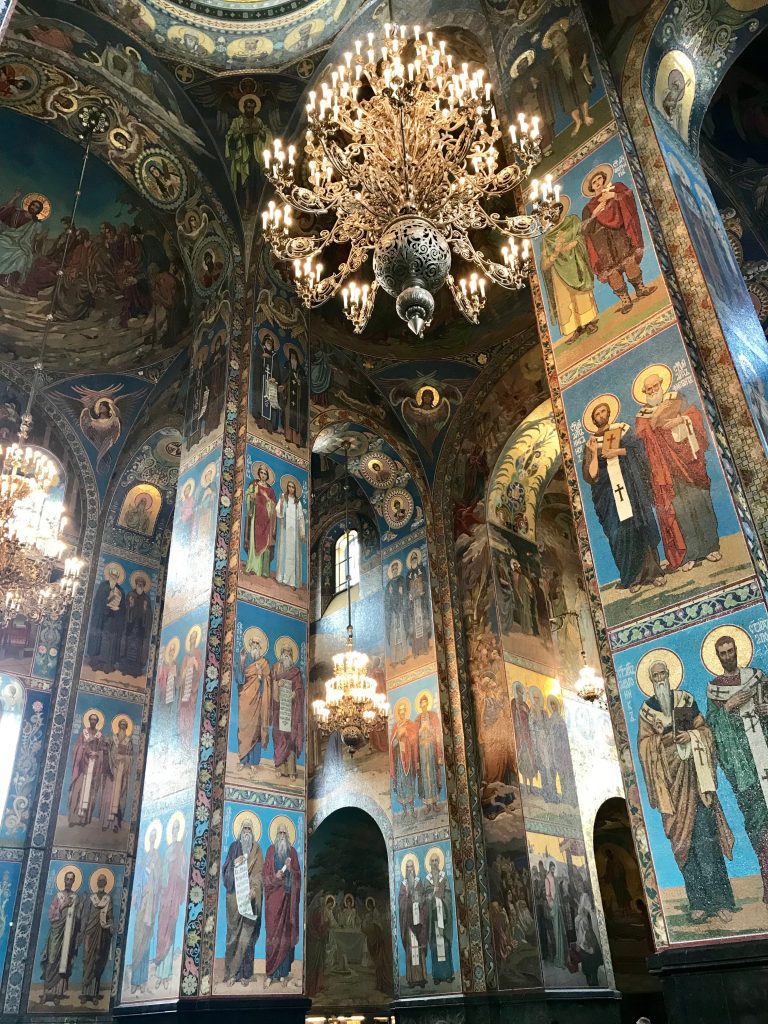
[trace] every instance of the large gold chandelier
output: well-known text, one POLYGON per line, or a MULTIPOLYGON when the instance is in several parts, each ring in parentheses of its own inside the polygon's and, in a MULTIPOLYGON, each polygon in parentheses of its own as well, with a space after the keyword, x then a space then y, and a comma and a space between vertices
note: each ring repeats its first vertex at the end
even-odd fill
POLYGON ((387 724, 389 707, 385 694, 378 692, 377 681, 368 675, 369 656, 354 650, 354 634, 351 611, 350 539, 348 506, 349 488, 348 462, 350 441, 343 442, 345 456, 345 498, 346 578, 348 618, 346 649, 333 657, 334 673, 325 683, 325 697, 314 700, 312 706, 317 729, 326 737, 337 731, 351 755, 368 741, 372 731, 387 724))
POLYGON ((510 215, 484 208, 523 184, 541 155, 538 119, 519 114, 504 145, 512 161, 504 166, 500 149, 502 134, 485 71, 456 66, 444 43, 419 27, 385 24, 381 45, 369 32, 366 45, 359 40, 316 91, 309 92, 304 159, 300 159, 293 144, 285 150, 280 139, 264 151, 265 173, 284 203, 270 201, 262 216, 263 233, 278 259, 292 263, 297 289, 307 307, 320 306, 341 289, 345 313, 359 334, 369 321, 379 286, 396 299, 397 313, 419 337, 434 315, 434 294, 446 283, 460 311, 474 324, 485 304, 488 281, 509 289, 521 289, 532 269, 529 241, 553 224, 560 210, 558 187, 552 188, 551 177, 532 183, 528 213, 510 215), (474 239, 482 230, 506 237, 498 263, 476 247, 474 239), (345 283, 372 255, 373 281, 345 283), (302 211, 302 225, 311 224, 307 234, 293 235, 294 210, 302 211), (472 270, 457 279, 451 269, 455 257, 472 270), (338 265, 327 277, 320 259, 324 254, 338 265), (307 184, 295 181, 299 164, 307 184))

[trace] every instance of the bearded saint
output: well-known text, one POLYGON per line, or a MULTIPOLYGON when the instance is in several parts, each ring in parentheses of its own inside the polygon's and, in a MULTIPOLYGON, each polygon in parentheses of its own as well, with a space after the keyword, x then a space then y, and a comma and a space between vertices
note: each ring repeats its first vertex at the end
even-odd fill
POLYGON ((409 986, 423 988, 426 984, 426 952, 428 932, 427 911, 423 886, 416 873, 413 860, 409 859, 406 866, 406 874, 401 883, 399 894, 399 911, 400 933, 406 961, 406 981, 409 986))
POLYGON ((197 711, 197 700, 202 672, 202 655, 199 644, 199 638, 196 633, 193 638, 187 640, 187 650, 181 664, 179 676, 179 698, 177 712, 178 732, 183 744, 191 742, 194 729, 197 711))
POLYGON ((646 401, 636 416, 635 432, 645 446, 651 471, 651 479, 663 545, 670 569, 689 570, 704 559, 715 562, 721 559, 717 521, 710 492, 711 482, 707 470, 705 456, 709 443, 701 412, 676 391, 665 391, 659 374, 650 373, 641 384, 646 401))
POLYGON ((530 714, 530 709, 527 702, 523 684, 519 682, 514 685, 514 696, 511 702, 512 710, 512 718, 519 773, 528 785, 529 791, 533 792, 533 779, 538 772, 534 754, 533 744, 529 722, 530 714))
POLYGON ((75 877, 74 872, 66 871, 64 879, 64 888, 55 894, 48 909, 49 929, 41 959, 43 983, 43 992, 40 1002, 58 1004, 68 991, 68 984, 79 942, 81 923, 81 907, 80 900, 73 888, 75 877))
POLYGON ((649 675, 655 694, 643 702, 639 716, 638 748, 650 804, 660 812, 664 830, 671 844, 673 854, 683 876, 692 921, 700 921, 715 915, 730 922, 735 903, 724 857, 732 858, 734 838, 726 820, 717 795, 715 740, 692 694, 680 689, 671 690, 667 663, 660 660, 649 666, 649 675))
POLYGON ((405 704, 397 704, 396 709, 396 722, 392 729, 390 740, 390 773, 392 788, 405 814, 409 813, 414 814, 415 794, 419 760, 418 731, 416 724, 407 717, 407 710, 405 704))
POLYGON ((226 925, 225 980, 232 986, 237 980, 246 986, 254 974, 255 947, 261 930, 262 908, 262 876, 264 863, 261 849, 255 838, 251 822, 246 820, 243 824, 239 836, 230 846, 223 868, 223 882, 226 892, 226 925))
POLYGON ((172 836, 163 858, 159 898, 159 909, 156 948, 156 976, 164 988, 169 988, 173 971, 174 949, 175 937, 179 916, 186 894, 187 868, 185 855, 180 838, 180 822, 174 822, 172 836))
POLYGON ((297 777, 297 760, 303 751, 304 737, 304 683, 300 668, 294 664, 292 651, 286 647, 279 654, 280 660, 272 667, 272 739, 274 751, 274 764, 280 775, 294 779, 297 777))
POLYGON ((261 762, 262 750, 268 745, 271 708, 271 679, 270 666, 262 654, 262 648, 257 638, 251 637, 241 650, 237 675, 238 693, 238 754, 241 765, 256 767, 261 762))
POLYGON ((106 774, 101 809, 101 822, 103 831, 111 828, 114 832, 118 832, 124 820, 128 794, 129 777, 133 759, 133 739, 128 733, 128 719, 119 719, 117 733, 111 736, 106 746, 106 774))
POLYGON ((91 822, 102 793, 105 773, 105 744, 102 732, 98 725, 99 720, 97 714, 90 714, 88 720, 88 725, 84 727, 78 737, 73 754, 72 767, 68 804, 68 821, 70 826, 77 825, 85 826, 91 822))
POLYGON ((102 995, 101 980, 105 969, 110 960, 112 937, 115 931, 113 897, 106 890, 107 879, 105 875, 99 875, 97 879, 97 888, 84 903, 82 911, 83 969, 80 1002, 84 1004, 90 1001, 94 1006, 98 1005, 102 995))
POLYGON ((433 854, 429 866, 429 871, 424 884, 424 889, 427 912, 427 932, 429 943, 432 977, 436 983, 453 981, 454 975, 452 947, 453 927, 453 899, 450 884, 444 869, 441 869, 438 856, 433 854))
POLYGON ((286 988, 294 956, 294 949, 299 940, 299 907, 301 892, 301 870, 297 854, 291 843, 286 826, 282 823, 277 831, 274 843, 268 848, 264 864, 263 879, 265 899, 267 988, 278 979, 286 988))

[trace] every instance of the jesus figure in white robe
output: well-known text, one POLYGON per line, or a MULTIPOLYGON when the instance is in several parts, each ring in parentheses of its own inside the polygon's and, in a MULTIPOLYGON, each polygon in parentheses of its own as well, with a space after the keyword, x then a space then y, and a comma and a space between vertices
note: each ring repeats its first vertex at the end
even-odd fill
POLYGON ((289 479, 286 484, 286 488, 279 498, 276 513, 278 528, 278 549, 276 578, 279 583, 289 586, 295 591, 302 583, 302 549, 306 539, 306 526, 305 515, 295 481, 289 479))

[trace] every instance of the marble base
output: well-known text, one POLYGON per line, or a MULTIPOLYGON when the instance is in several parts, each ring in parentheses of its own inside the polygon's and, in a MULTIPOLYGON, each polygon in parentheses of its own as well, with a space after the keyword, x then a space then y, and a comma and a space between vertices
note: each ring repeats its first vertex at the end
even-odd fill
POLYGON ((722 941, 699 946, 674 947, 656 954, 649 959, 649 971, 660 979, 666 1008, 668 1024, 702 1024, 707 1021, 716 1024, 764 1024, 768 1018, 768 939, 722 941))
POLYGON ((125 1024, 220 1024, 224 1020, 229 1024, 304 1024, 305 1018, 310 1012, 311 1003, 309 999, 298 997, 270 998, 263 996, 257 998, 233 996, 210 999, 184 999, 170 1002, 117 1006, 113 1012, 114 1019, 125 1024))

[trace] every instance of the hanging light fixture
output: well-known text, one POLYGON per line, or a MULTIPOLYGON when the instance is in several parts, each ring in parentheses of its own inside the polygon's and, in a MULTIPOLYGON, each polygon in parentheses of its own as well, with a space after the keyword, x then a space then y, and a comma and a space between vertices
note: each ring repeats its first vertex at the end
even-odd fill
POLYGON ((577 695, 584 700, 591 703, 597 702, 603 705, 605 695, 604 682, 601 676, 588 664, 581 624, 578 612, 571 610, 567 610, 549 621, 556 632, 562 629, 567 618, 573 618, 576 624, 580 643, 580 656, 582 664, 574 685, 577 695))
POLYGON ((368 656, 355 650, 351 606, 350 540, 348 502, 349 488, 349 442, 345 442, 345 516, 347 608, 348 612, 347 637, 345 650, 333 656, 334 674, 324 683, 325 699, 314 700, 312 706, 316 724, 322 735, 326 737, 337 731, 352 755, 369 740, 371 732, 387 723, 389 711, 386 695, 379 692, 376 680, 368 675, 368 656))
POLYGON ((79 113, 80 132, 79 138, 85 145, 79 180, 75 193, 70 221, 46 319, 26 410, 21 419, 18 441, 0 445, 0 618, 6 621, 20 614, 34 621, 44 617, 59 618, 71 603, 78 588, 84 563, 77 557, 63 557, 68 547, 61 534, 66 521, 59 504, 51 500, 51 491, 59 482, 57 465, 46 452, 29 443, 34 398, 43 381, 43 365, 49 334, 53 323, 67 255, 75 227, 75 221, 93 134, 108 127, 108 118, 101 107, 86 106, 79 113))
POLYGON ((507 215, 484 207, 523 185, 541 156, 538 118, 519 114, 504 145, 512 161, 504 166, 500 149, 502 136, 486 72, 455 63, 444 42, 420 28, 388 23, 378 44, 372 32, 355 46, 309 97, 304 155, 278 141, 264 151, 265 173, 283 202, 270 201, 262 216, 263 233, 278 259, 292 263, 297 290, 307 307, 320 306, 341 290, 344 312, 359 334, 368 323, 379 286, 396 299, 396 311, 418 337, 431 322, 435 307, 434 294, 446 283, 458 308, 469 321, 477 324, 489 281, 508 289, 521 289, 532 269, 530 241, 555 223, 563 207, 549 175, 542 183, 533 180, 529 200, 530 213, 507 215), (483 231, 506 237, 499 261, 490 259, 472 240, 483 231), (345 283, 371 256, 373 281, 345 283), (292 235, 294 209, 314 226, 309 234, 292 235), (337 265, 326 277, 320 259, 323 254, 337 265), (453 261, 457 258, 469 271, 454 277, 453 261), (296 182, 297 166, 301 165, 306 184, 296 182))

